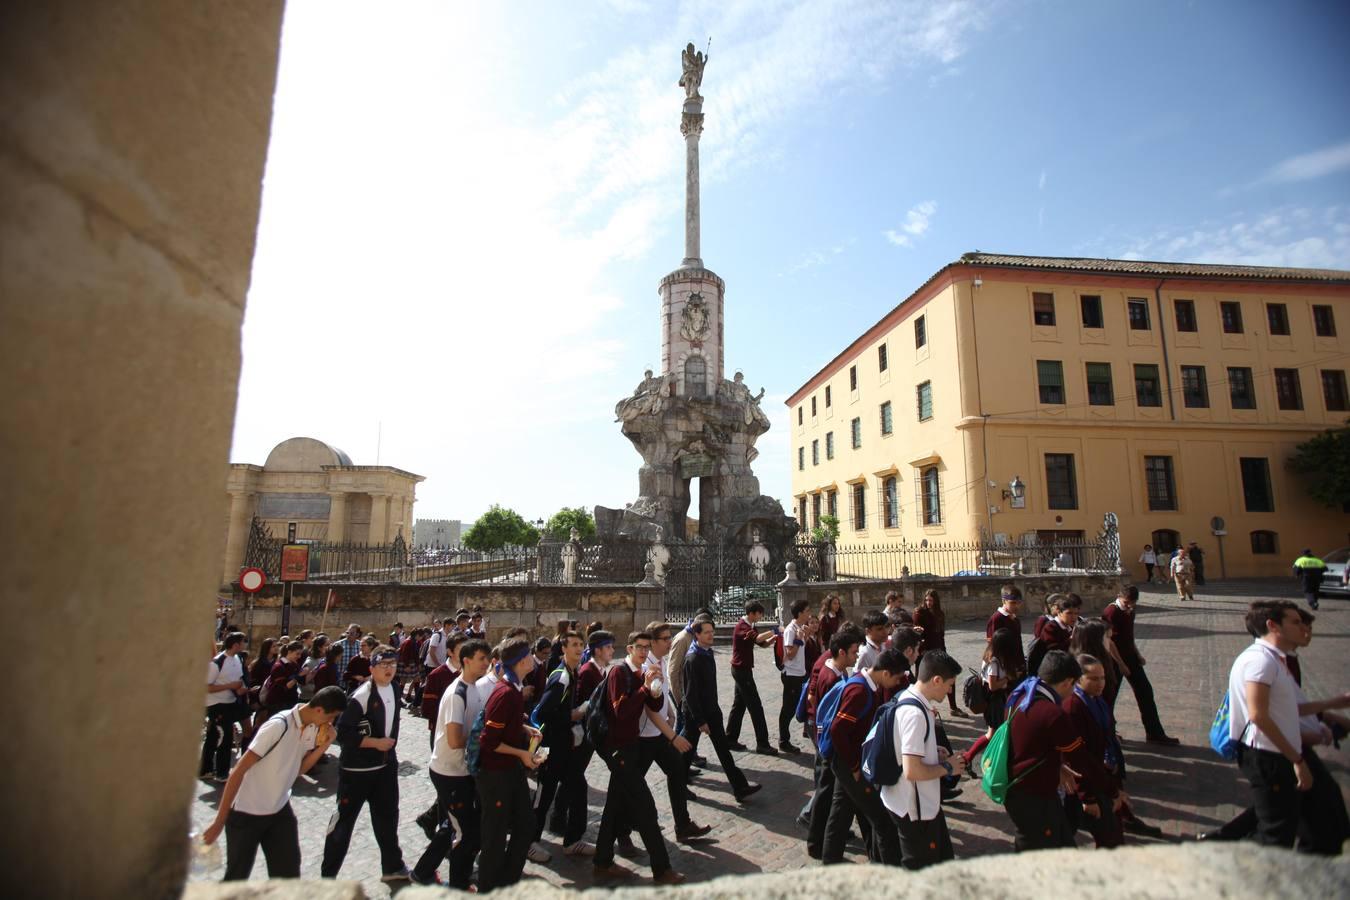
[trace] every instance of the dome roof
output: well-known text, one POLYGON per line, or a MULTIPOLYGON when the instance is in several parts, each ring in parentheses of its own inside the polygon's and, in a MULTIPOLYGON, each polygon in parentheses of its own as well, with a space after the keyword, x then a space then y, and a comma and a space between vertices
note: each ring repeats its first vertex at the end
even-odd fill
POLYGON ((318 472, 325 466, 333 465, 348 466, 353 465, 351 458, 343 451, 319 440, 307 437, 296 437, 284 441, 273 448, 264 464, 264 469, 268 470, 298 472, 318 472))

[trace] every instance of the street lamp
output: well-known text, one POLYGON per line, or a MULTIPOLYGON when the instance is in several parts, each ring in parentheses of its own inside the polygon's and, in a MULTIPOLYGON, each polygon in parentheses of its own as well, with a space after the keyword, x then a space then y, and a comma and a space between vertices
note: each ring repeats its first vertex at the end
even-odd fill
POLYGON ((1008 488, 1003 491, 1002 495, 1005 500, 1010 500, 1010 506, 1013 508, 1025 508, 1025 484, 1021 479, 1019 475, 1015 475, 1008 485, 1008 488))

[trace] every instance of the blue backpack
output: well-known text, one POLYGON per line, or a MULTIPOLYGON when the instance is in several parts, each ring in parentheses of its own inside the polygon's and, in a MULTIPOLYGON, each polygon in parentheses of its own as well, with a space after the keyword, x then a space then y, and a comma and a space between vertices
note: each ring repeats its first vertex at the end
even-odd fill
MULTIPOLYGON (((830 689, 817 706, 817 749, 823 759, 832 759, 834 753, 830 731, 833 720, 838 711, 844 690, 850 684, 860 684, 866 687, 867 683, 864 677, 856 675, 838 683, 830 689)), ((870 688, 867 693, 868 700, 864 715, 870 714, 873 698, 870 688)))
POLYGON ((466 767, 470 775, 476 777, 480 771, 481 745, 481 736, 485 726, 485 707, 477 713, 466 740, 465 751, 466 767))
MULTIPOLYGON (((874 722, 862 744, 861 761, 861 771, 864 778, 874 786, 881 787, 897 784, 903 772, 894 741, 894 718, 900 706, 908 706, 927 712, 921 702, 912 697, 892 699, 881 706, 874 722)), ((931 721, 925 713, 925 745, 931 733, 931 721)))
POLYGON ((1231 762, 1237 759, 1237 741, 1231 738, 1230 729, 1230 711, 1229 696, 1226 691, 1217 710, 1209 732, 1209 738, 1212 749, 1223 759, 1231 762))
POLYGON ((808 722, 808 708, 807 699, 809 691, 809 684, 802 689, 794 714, 794 717, 797 722, 804 724, 808 722))

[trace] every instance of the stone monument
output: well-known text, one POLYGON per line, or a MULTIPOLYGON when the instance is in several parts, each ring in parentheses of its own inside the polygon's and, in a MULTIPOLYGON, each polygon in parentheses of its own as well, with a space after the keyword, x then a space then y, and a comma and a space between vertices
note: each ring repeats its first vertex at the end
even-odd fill
POLYGON ((700 89, 707 57, 690 43, 682 54, 682 75, 678 83, 685 91, 681 128, 686 146, 685 254, 681 266, 659 281, 662 329, 661 374, 648 370, 633 392, 615 407, 622 431, 642 456, 638 499, 622 511, 596 507, 597 530, 602 539, 628 538, 655 542, 661 535, 674 540, 685 540, 693 479, 699 478, 699 535, 704 541, 750 546, 754 528, 768 546, 783 548, 794 537, 796 525, 776 500, 762 494, 752 468, 756 439, 770 428, 759 403, 765 391, 752 395, 740 371, 730 381, 724 377, 724 280, 703 265, 700 246, 699 142, 704 119, 700 89))

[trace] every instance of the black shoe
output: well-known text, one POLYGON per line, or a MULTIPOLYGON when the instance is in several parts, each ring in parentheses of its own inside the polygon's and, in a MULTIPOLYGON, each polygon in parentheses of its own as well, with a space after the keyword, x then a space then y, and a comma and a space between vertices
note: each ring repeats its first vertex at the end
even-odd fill
POLYGON ((417 825, 422 828, 428 840, 433 839, 438 825, 436 818, 437 809, 433 806, 432 808, 425 811, 416 818, 417 825))
POLYGON ((687 779, 691 780, 704 774, 701 769, 691 767, 687 771, 687 779))
POLYGON ((683 826, 677 827, 675 833, 677 842, 687 843, 693 840, 704 837, 712 830, 711 826, 705 825, 697 825, 691 821, 683 826))
POLYGON ((1164 835, 1162 829, 1156 826, 1149 825, 1136 818, 1122 820, 1123 829, 1127 832, 1137 835, 1155 838, 1160 838, 1164 835))
POLYGON ((810 830, 810 818, 799 815, 795 820, 796 824, 801 828, 810 830))
POLYGON ((1318 600, 1315 599, 1308 602, 1313 610, 1317 610, 1320 608, 1320 604, 1318 600))
POLYGON ((1151 735, 1146 737, 1145 742, 1152 744, 1168 746, 1175 746, 1181 743, 1179 739, 1164 734, 1162 735, 1151 735))
POLYGON ((735 741, 730 741, 728 744, 729 749, 733 751, 745 751, 749 748, 744 744, 737 740, 735 741))
POLYGON ((780 752, 770 744, 763 744, 758 746, 754 749, 757 754, 769 756, 776 756, 780 752))
POLYGON ((708 766, 708 762, 707 758, 701 755, 695 755, 692 759, 692 765, 706 769, 708 766))
POLYGON ((762 785, 755 783, 751 783, 742 791, 734 793, 735 799, 739 802, 743 802, 751 796, 762 789, 762 785))
POLYGON ((646 854, 645 850, 639 847, 630 838, 620 841, 616 841, 616 847, 618 854, 630 859, 646 854))
POLYGON ((800 748, 788 741, 780 741, 779 748, 782 753, 791 754, 797 754, 801 752, 800 748))

